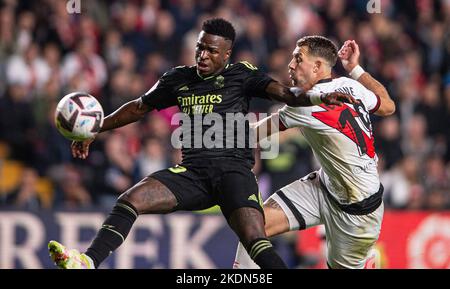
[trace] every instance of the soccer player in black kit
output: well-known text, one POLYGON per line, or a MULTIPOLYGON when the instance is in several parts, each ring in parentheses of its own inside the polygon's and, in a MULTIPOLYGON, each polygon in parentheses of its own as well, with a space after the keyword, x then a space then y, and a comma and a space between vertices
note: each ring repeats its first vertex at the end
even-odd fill
MULTIPOLYGON (((219 205, 228 223, 247 250, 254 261, 262 268, 287 268, 284 263, 274 250, 264 231, 264 216, 255 176, 251 170, 254 163, 252 148, 196 148, 182 147, 183 162, 178 166, 153 173, 122 194, 86 252, 82 254, 75 250, 70 250, 55 241, 50 241, 48 246, 51 257, 59 268, 95 268, 123 243, 136 219, 140 214, 169 213, 180 210, 200 210, 219 205)), ((101 131, 111 130, 142 119, 146 113, 154 109, 159 110, 176 105, 192 119, 196 115, 235 113, 248 114, 250 97, 260 97, 280 101, 292 106, 310 106, 313 100, 307 92, 294 91, 272 79, 247 62, 228 64, 235 38, 235 30, 227 20, 216 18, 204 21, 196 46, 196 65, 176 67, 166 72, 152 88, 141 97, 127 103, 105 118, 101 131)), ((339 105, 343 102, 353 102, 353 97, 337 92, 314 96, 325 103, 339 105)), ((88 156, 89 145, 93 140, 81 142, 72 142, 72 156, 84 159, 88 156)))

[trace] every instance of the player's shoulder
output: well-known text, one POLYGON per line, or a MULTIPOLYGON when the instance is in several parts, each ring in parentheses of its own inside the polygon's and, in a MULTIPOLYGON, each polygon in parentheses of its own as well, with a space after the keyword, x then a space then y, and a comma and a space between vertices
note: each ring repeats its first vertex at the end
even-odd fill
POLYGON ((314 90, 321 91, 341 91, 346 92, 347 90, 350 91, 346 93, 356 94, 360 94, 360 93, 365 91, 366 90, 364 86, 360 83, 357 81, 347 77, 343 76, 344 77, 339 77, 331 79, 331 78, 326 81, 325 80, 318 83, 314 86, 314 90))
POLYGON ((195 66, 188 66, 182 65, 184 66, 177 66, 170 69, 164 73, 162 77, 165 78, 177 78, 185 76, 189 76, 194 74, 196 73, 196 69, 195 66))
POLYGON ((348 77, 343 76, 341 77, 335 78, 336 83, 340 86, 354 87, 355 88, 359 90, 364 89, 366 88, 359 82, 358 81, 348 77))
POLYGON ((227 69, 231 71, 250 72, 252 72, 258 70, 258 67, 251 63, 247 61, 242 61, 232 64, 228 64, 227 69))
POLYGON ((344 76, 339 77, 333 78, 333 83, 339 85, 355 86, 359 84, 360 83, 356 81, 351 78, 344 76))

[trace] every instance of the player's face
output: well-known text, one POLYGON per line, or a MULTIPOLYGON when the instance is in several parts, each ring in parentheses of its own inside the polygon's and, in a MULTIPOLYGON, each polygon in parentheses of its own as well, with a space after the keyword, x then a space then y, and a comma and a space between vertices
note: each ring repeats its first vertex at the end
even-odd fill
POLYGON ((196 46, 195 57, 196 58, 197 70, 198 74, 202 76, 208 76, 213 75, 222 70, 225 66, 231 54, 231 41, 227 40, 220 36, 209 34, 201 30, 196 46))
POLYGON ((315 80, 315 67, 316 63, 314 59, 308 55, 308 48, 305 46, 297 47, 293 50, 293 57, 289 64, 289 73, 293 86, 296 86, 306 90, 311 88, 314 84, 315 80))

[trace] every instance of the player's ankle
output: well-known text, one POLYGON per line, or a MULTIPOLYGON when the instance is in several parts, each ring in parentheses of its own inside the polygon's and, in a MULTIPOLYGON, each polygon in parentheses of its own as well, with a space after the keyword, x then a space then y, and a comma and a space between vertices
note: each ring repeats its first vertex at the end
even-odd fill
POLYGON ((89 255, 85 254, 82 255, 86 258, 85 259, 88 263, 88 268, 90 268, 95 269, 96 267, 94 261, 89 255))

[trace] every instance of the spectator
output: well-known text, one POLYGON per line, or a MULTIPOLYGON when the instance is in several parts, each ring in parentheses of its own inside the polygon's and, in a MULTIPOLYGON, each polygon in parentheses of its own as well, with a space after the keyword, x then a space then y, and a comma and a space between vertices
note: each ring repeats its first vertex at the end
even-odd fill
POLYGON ((420 184, 419 174, 420 176, 419 166, 419 162, 414 158, 410 156, 406 156, 403 160, 390 170, 383 172, 380 177, 385 190, 384 197, 387 206, 399 209, 404 209, 410 207, 416 208, 420 206, 423 189, 420 184))
POLYGON ((61 61, 61 52, 59 47, 54 43, 50 42, 44 46, 43 53, 43 57, 45 62, 48 66, 50 70, 50 76, 49 78, 56 79, 60 83, 62 79, 60 63, 61 61))
POLYGON ((76 166, 69 164, 65 164, 58 168, 54 168, 53 175, 55 181, 58 186, 54 206, 56 208, 61 208, 73 210, 77 210, 83 208, 89 208, 92 204, 92 200, 91 196, 86 188, 83 184, 83 179, 80 170, 76 166))
POLYGON ((266 38, 264 33, 265 29, 265 24, 264 19, 259 15, 255 14, 251 14, 247 16, 248 22, 244 33, 236 42, 236 51, 247 50, 251 51, 255 57, 255 62, 248 61, 259 67, 264 68, 266 61, 269 56, 269 48, 268 39, 266 38))
POLYGON ((420 162, 424 161, 433 148, 433 144, 431 139, 426 135, 427 129, 427 124, 426 120, 424 116, 420 114, 416 114, 412 116, 407 125, 407 129, 403 138, 402 147, 402 151, 406 154, 414 157, 420 162))
POLYGON ((14 52, 14 46, 15 42, 14 33, 15 18, 14 11, 11 7, 3 6, 0 10, 0 60, 0 64, 2 62, 10 55, 14 52))
MULTIPOLYGON (((448 79, 444 92, 445 102, 445 106, 446 108, 444 120, 446 124, 450 123, 450 72, 447 77, 448 79)), ((445 159, 450 165, 450 126, 448 125, 447 124, 445 131, 446 152, 446 156, 445 159)))
POLYGON ((20 13, 18 17, 18 25, 16 31, 16 46, 18 53, 22 53, 32 44, 33 40, 33 30, 35 26, 35 15, 30 11, 25 11, 20 13))
POLYGON ((445 164, 442 158, 438 155, 430 155, 426 161, 424 171, 426 171, 424 181, 424 185, 428 192, 434 189, 438 188, 443 191, 447 190, 448 192, 450 189, 450 177, 446 171, 445 164))
POLYGON ((152 34, 153 42, 152 40, 154 46, 153 51, 156 51, 160 53, 164 56, 165 60, 171 64, 171 66, 178 66, 178 60, 180 57, 180 48, 181 44, 180 37, 177 36, 176 31, 175 21, 172 15, 165 11, 161 11, 158 16, 154 32, 153 36, 152 34), (167 47, 171 47, 171 49, 166 49, 167 47))
POLYGON ((96 54, 93 39, 85 38, 80 40, 75 51, 66 55, 63 61, 62 71, 63 80, 65 84, 71 84, 70 90, 75 91, 85 91, 94 95, 99 95, 100 90, 106 81, 107 79, 107 73, 105 64, 102 58, 96 54))
POLYGON ((378 156, 383 158, 385 163, 385 167, 388 171, 390 169, 403 158, 403 154, 402 149, 400 143, 401 139, 400 130, 400 126, 398 118, 395 116, 391 116, 386 118, 385 118, 379 123, 378 128, 376 135, 376 139, 375 143, 376 149, 378 156))
POLYGON ((443 188, 438 187, 434 187, 428 192, 426 197, 425 204, 424 208, 426 209, 438 211, 441 210, 449 209, 449 199, 448 197, 449 193, 448 189, 446 190, 443 188))
POLYGON ((10 145, 12 158, 32 164, 34 157, 32 149, 33 138, 35 135, 35 128, 33 119, 29 116, 32 116, 32 109, 30 103, 27 99, 27 88, 21 84, 13 84, 8 86, 6 94, 3 98, 0 98, 0 138, 10 145))
POLYGON ((176 33, 177 37, 184 35, 189 29, 195 25, 199 12, 196 1, 192 0, 180 0, 176 2, 176 5, 171 5, 171 13, 174 17, 176 25, 176 33))
POLYGON ((142 31, 139 27, 139 23, 140 19, 139 14, 139 8, 134 4, 130 3, 126 3, 123 8, 117 9, 117 16, 119 23, 120 32, 122 36, 122 43, 133 48, 135 52, 138 59, 144 59, 146 54, 153 50, 153 41, 149 41, 147 38, 153 30, 149 31, 142 31))
POLYGON ((121 36, 120 32, 114 29, 110 29, 105 32, 105 39, 103 45, 103 55, 105 58, 107 64, 107 68, 110 70, 116 69, 119 65, 119 57, 120 51, 122 47, 121 36))
POLYGON ((135 170, 134 176, 135 174, 134 183, 140 180, 154 172, 164 169, 171 166, 172 164, 170 160, 166 157, 169 155, 163 145, 163 142, 158 139, 154 137, 148 137, 143 140, 143 143, 141 149, 136 159, 135 170))
POLYGON ((37 211, 41 208, 41 201, 37 189, 38 174, 33 168, 28 167, 23 170, 20 183, 18 187, 11 192, 12 193, 7 194, 5 202, 11 206, 18 209, 37 211))
POLYGON ((439 89, 440 85, 437 79, 435 79, 426 84, 423 91, 423 95, 420 101, 415 108, 415 112, 422 114, 425 118, 427 122, 427 134, 433 137, 435 137, 442 134, 443 136, 446 126, 447 126, 444 119, 445 113, 445 107, 441 105, 442 101, 440 98, 439 89))
POLYGON ((112 112, 128 101, 137 97, 129 92, 131 76, 130 73, 123 69, 120 69, 113 72, 109 80, 110 81, 109 85, 105 88, 104 95, 108 97, 105 100, 105 105, 104 109, 106 113, 112 112))
POLYGON ((40 90, 50 77, 50 69, 48 65, 39 55, 39 46, 35 43, 31 43, 24 51, 23 55, 14 55, 9 58, 6 71, 7 80, 9 84, 20 84, 26 89, 26 93, 29 98, 31 98, 30 94, 40 90))
POLYGON ((127 151, 126 144, 126 140, 121 136, 119 132, 115 132, 108 137, 105 143, 105 149, 108 165, 105 172, 104 180, 107 187, 107 190, 104 195, 98 197, 100 205, 106 208, 112 208, 115 203, 118 196, 131 186, 133 179, 133 171, 134 159, 127 151))

